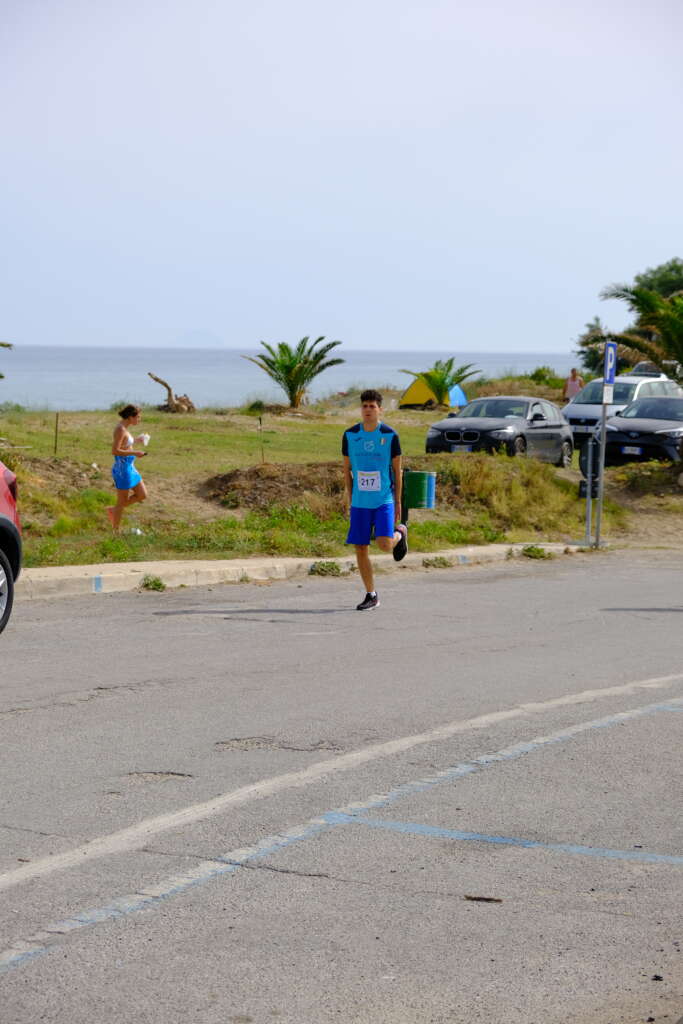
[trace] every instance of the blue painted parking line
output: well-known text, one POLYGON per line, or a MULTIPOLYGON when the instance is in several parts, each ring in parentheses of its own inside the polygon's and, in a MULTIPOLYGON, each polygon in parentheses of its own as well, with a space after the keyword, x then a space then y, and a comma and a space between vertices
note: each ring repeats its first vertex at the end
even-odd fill
POLYGON ((362 815, 357 816, 336 813, 325 816, 329 824, 353 824, 415 836, 477 842, 518 847, 528 849, 539 849, 562 853, 638 862, 683 865, 683 856, 652 854, 641 851, 590 847, 580 845, 547 843, 517 837, 497 836, 431 826, 418 823, 393 821, 367 818, 362 815))
POLYGON ((649 715, 683 710, 683 697, 568 726, 557 732, 461 763, 427 777, 404 784, 392 790, 320 815, 282 834, 267 837, 255 844, 200 863, 184 875, 172 877, 136 893, 119 898, 102 907, 79 912, 72 917, 48 926, 35 935, 0 953, 0 973, 24 966, 59 946, 59 937, 93 925, 157 907, 162 903, 214 879, 231 875, 289 847, 351 824, 394 831, 400 833, 550 850, 554 852, 611 858, 626 861, 682 865, 683 857, 585 847, 571 844, 547 844, 527 839, 463 832, 406 822, 387 822, 369 817, 368 812, 386 807, 404 797, 418 794, 497 765, 510 762, 532 753, 569 740, 582 734, 615 726, 649 715))

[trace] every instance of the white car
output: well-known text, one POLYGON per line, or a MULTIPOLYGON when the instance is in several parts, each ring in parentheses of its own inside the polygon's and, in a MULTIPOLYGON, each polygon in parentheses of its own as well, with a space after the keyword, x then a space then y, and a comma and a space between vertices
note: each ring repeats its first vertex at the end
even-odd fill
MULTIPOLYGON (((663 374, 642 375, 631 374, 616 377, 614 386, 613 401, 607 408, 607 417, 614 416, 637 398, 658 397, 683 397, 683 389, 663 374)), ((592 380, 561 410, 572 429, 574 444, 576 448, 580 447, 594 431, 600 421, 602 413, 602 400, 603 378, 592 380)))

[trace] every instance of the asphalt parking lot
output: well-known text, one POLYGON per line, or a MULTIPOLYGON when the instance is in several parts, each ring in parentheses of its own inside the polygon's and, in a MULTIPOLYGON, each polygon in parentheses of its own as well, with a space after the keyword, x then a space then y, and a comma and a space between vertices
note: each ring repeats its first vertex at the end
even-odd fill
POLYGON ((680 810, 683 685, 680 580, 683 558, 664 552, 562 558, 545 564, 407 574, 382 581, 382 608, 361 616, 352 609, 358 585, 352 580, 238 586, 24 604, 2 642, 2 767, 0 957, 3 1021, 260 1022, 595 1022, 678 1021, 683 1013, 681 906, 683 835, 680 810))

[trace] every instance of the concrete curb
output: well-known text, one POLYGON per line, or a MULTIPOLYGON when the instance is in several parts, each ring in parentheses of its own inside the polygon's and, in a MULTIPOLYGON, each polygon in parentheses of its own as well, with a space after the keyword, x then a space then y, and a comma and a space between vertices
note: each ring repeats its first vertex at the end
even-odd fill
MULTIPOLYGON (((255 558, 224 560, 135 562, 25 569, 20 576, 15 595, 17 600, 68 597, 139 590, 146 576, 158 577, 168 587, 190 586, 288 579, 308 575, 314 562, 336 561, 344 571, 355 569, 355 559, 346 557, 334 559, 291 558, 255 558)), ((455 567, 499 562, 522 555, 522 550, 530 545, 521 543, 462 547, 434 552, 409 553, 401 563, 396 563, 391 555, 375 555, 372 560, 375 570, 399 572, 405 568, 423 569, 423 559, 439 557, 449 560, 455 567)), ((533 545, 553 555, 577 552, 579 546, 557 543, 533 545)))

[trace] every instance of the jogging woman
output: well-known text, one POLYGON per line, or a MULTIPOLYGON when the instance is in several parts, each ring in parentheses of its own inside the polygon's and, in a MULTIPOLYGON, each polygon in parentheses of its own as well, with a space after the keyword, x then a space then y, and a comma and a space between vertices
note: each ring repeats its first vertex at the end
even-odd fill
POLYGON ((140 406, 128 405, 118 412, 121 420, 114 430, 112 450, 114 460, 112 475, 117 494, 117 504, 106 509, 114 532, 118 533, 124 509, 132 504, 142 502, 147 498, 147 492, 141 476, 134 464, 136 457, 143 457, 148 453, 133 449, 133 443, 142 441, 146 435, 140 435, 134 438, 128 429, 139 424, 141 417, 140 406))

